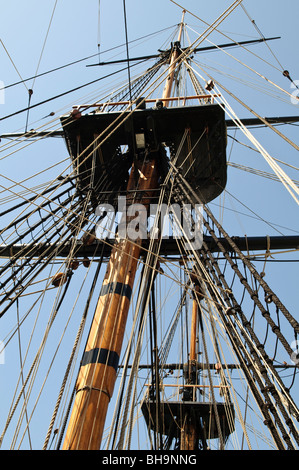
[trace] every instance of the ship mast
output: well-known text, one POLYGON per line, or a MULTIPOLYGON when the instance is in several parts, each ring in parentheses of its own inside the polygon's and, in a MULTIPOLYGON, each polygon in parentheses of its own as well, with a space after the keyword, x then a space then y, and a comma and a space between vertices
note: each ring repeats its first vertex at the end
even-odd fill
MULTIPOLYGON (((109 403, 112 396, 117 374, 118 363, 121 352, 128 312, 130 304, 130 298, 141 252, 142 239, 132 241, 128 237, 124 239, 117 239, 108 262, 106 273, 83 356, 76 385, 76 394, 63 446, 63 450, 100 450, 102 438, 109 403)), ((158 176, 157 161, 159 152, 151 152, 150 158, 141 160, 135 155, 128 183, 126 205, 139 203, 148 208, 153 192, 158 188, 158 176)), ((163 103, 167 108, 170 98, 179 56, 178 44, 181 38, 185 11, 184 10, 179 30, 178 41, 173 48, 170 58, 169 70, 162 98, 163 103)), ((130 219, 124 212, 121 224, 128 226, 130 219)))
MULTIPOLYGON (((185 14, 185 10, 183 10, 183 12, 179 30, 177 42, 174 45, 170 59, 169 73, 166 82, 163 94, 163 98, 169 98, 171 95, 173 83, 174 82, 175 72, 180 52, 179 51, 180 44, 182 35, 185 14)), ((170 101, 163 101, 164 106, 167 107, 169 102, 170 101)))

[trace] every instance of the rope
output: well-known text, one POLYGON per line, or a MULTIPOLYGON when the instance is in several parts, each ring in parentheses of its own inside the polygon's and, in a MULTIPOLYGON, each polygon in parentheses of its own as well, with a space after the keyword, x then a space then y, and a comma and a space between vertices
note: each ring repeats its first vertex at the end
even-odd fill
POLYGON ((78 346, 80 339, 81 339, 87 316, 89 309, 90 304, 98 278, 102 264, 102 258, 98 265, 90 291, 85 307, 79 327, 77 333, 68 363, 63 380, 55 406, 44 443, 43 450, 46 450, 52 433, 53 428, 57 415, 61 401, 65 388, 69 375, 70 370, 73 363, 78 346))
POLYGON ((70 278, 64 289, 64 292, 56 310, 48 326, 44 336, 34 359, 31 366, 26 378, 23 383, 21 389, 13 407, 9 414, 3 431, 0 437, 0 446, 1 446, 5 434, 13 417, 13 416, 22 397, 31 375, 36 367, 40 358, 41 351, 43 350, 46 338, 48 336, 49 332, 57 314, 67 289, 69 285, 70 278))
MULTIPOLYGON (((207 367, 208 374, 210 387, 210 391, 212 398, 212 405, 214 412, 218 434, 219 444, 219 450, 224 450, 224 443, 221 426, 219 416, 217 405, 215 398, 213 383, 210 367, 207 367)), ((204 353, 207 365, 208 363, 209 365, 208 352, 203 329, 203 325, 201 316, 200 314, 199 319, 199 320, 201 328, 202 337, 201 337, 203 345, 204 353)))
MULTIPOLYGON (((294 193, 294 192, 299 195, 299 189, 292 181, 288 176, 279 166, 269 154, 242 123, 233 111, 230 105, 226 101, 226 112, 232 112, 234 115, 234 121, 237 125, 242 131, 257 148, 276 174, 280 180, 284 185, 295 201, 299 204, 299 200, 294 193)), ((295 143, 285 136, 277 129, 273 126, 265 119, 260 116, 248 106, 244 102, 231 92, 225 87, 215 80, 215 82, 222 88, 231 96, 257 117, 276 133, 292 146, 298 150, 299 148, 295 143)), ((210 78, 214 80, 209 74, 207 74, 210 78)))
POLYGON ((130 101, 132 101, 131 90, 131 85, 130 66, 129 56, 128 39, 127 20, 126 8, 126 4, 125 0, 123 0, 124 21, 125 29, 126 48, 127 60, 128 81, 129 85, 130 97, 130 101))
MULTIPOLYGON (((54 312, 50 321, 50 326, 52 325, 56 316, 63 299, 67 290, 71 277, 69 277, 63 295, 54 312)), ((73 254, 71 250, 69 255, 72 259, 73 254)), ((40 353, 41 350, 40 349, 36 357, 38 357, 40 353)), ((78 232, 79 234, 80 228, 80 227, 79 225, 78 232)), ((33 385, 33 377, 31 380, 31 381, 33 385)), ((33 415, 34 409, 33 410, 31 416, 33 415)), ((45 338, 46 338, 48 334, 47 332, 45 338)), ((36 370, 35 374, 36 376, 37 368, 36 370)), ((44 343, 42 344, 45 344, 45 340, 44 343)), ((40 363, 40 358, 39 361, 40 363)), ((43 347, 44 349, 44 346, 43 347)), ((55 355, 54 356, 55 358, 55 355)))
POLYGON ((55 0, 55 3, 53 9, 48 27, 44 41, 39 59, 36 70, 32 85, 31 89, 32 88, 33 90, 38 71, 42 58, 46 44, 50 30, 54 15, 56 9, 57 3, 58 0, 55 0))
MULTIPOLYGON (((30 106, 29 108, 27 107, 14 112, 10 114, 0 118, 0 122, 14 116, 35 108, 42 105, 59 98, 67 95, 74 92, 86 87, 103 80, 110 77, 114 76, 127 69, 125 67, 114 72, 108 74, 102 77, 95 79, 84 84, 76 87, 47 99, 35 104, 30 106)), ((137 63, 132 65, 132 67, 138 65, 144 61, 141 61, 137 63)))
MULTIPOLYGON (((130 416, 130 421, 129 419, 130 424, 129 427, 131 431, 132 420, 132 416, 130 416)), ((84 220, 85 222, 86 218, 86 217, 85 213, 83 217, 82 215, 82 221, 84 220)), ((134 390, 133 396, 133 400, 132 404, 135 400, 135 392, 134 390)), ((132 381, 134 380, 132 375, 132 381)), ((130 441, 130 436, 129 438, 129 443, 130 441)), ((216 306, 216 301, 215 304, 216 306)), ((136 386, 136 381, 135 384, 136 386)), ((152 253, 151 251, 150 253, 152 253)), ((77 221, 76 222, 77 224, 77 221)), ((218 300, 217 301, 218 303, 218 300)), ((133 382, 132 383, 133 385, 133 382)), ((52 426, 52 423, 51 424, 52 426)))
MULTIPOLYGON (((274 293, 267 284, 257 272, 253 266, 247 258, 242 253, 237 246, 225 231, 219 224, 209 210, 205 206, 205 210, 218 229, 228 241, 233 249, 238 255, 255 278, 267 293, 269 295, 271 295, 273 300, 277 306, 282 312, 294 329, 295 331, 299 332, 299 324, 292 316, 274 293)), ((255 296, 252 290, 248 285, 247 287, 251 295, 255 296)), ((226 254, 226 253, 222 246, 223 253, 226 254)), ((261 306, 263 312, 265 313, 263 307, 261 306)), ((214 235, 211 229, 211 235, 214 235)))
MULTIPOLYGON (((249 167, 239 164, 231 162, 228 162, 227 165, 241 170, 247 172, 257 175, 257 176, 261 176, 265 178, 280 182, 280 180, 277 175, 274 175, 270 173, 260 170, 249 167)), ((299 181, 295 180, 292 179, 292 181, 295 185, 299 187, 299 181)))
MULTIPOLYGON (((283 67, 275 54, 274 54, 267 41, 265 41, 265 43, 268 48, 270 52, 273 56, 277 62, 280 67, 284 77, 288 78, 294 86, 298 89, 299 89, 299 88, 296 82, 294 82, 290 76, 289 72, 284 68, 283 67)), ((248 12, 245 8, 243 4, 241 6, 251 22, 254 26, 258 33, 260 34, 261 38, 265 40, 265 36, 264 36, 254 20, 251 18, 248 12)))
MULTIPOLYGON (((267 376, 262 372, 263 368, 261 365, 259 357, 261 352, 261 356, 263 359, 263 354, 260 343, 258 341, 256 350, 248 337, 241 328, 241 334, 245 341, 249 345, 250 354, 245 350, 241 337, 236 330, 236 323, 233 327, 231 316, 236 320, 236 313, 238 313, 245 318, 240 307, 231 293, 228 298, 226 294, 224 295, 229 305, 232 300, 234 307, 227 310, 231 312, 225 317, 219 310, 219 313, 223 321, 232 342, 239 357, 239 361, 240 365, 248 379, 248 385, 258 401, 261 411, 267 419, 267 423, 270 427, 270 430, 273 434, 279 448, 281 448, 281 441, 277 433, 272 431, 274 427, 268 411, 264 406, 265 401, 269 403, 269 395, 266 388, 262 382, 263 377, 265 378, 269 388, 270 389, 271 382, 267 381, 267 376), (256 376, 257 382, 265 398, 258 398, 260 394, 255 386, 254 387, 249 369, 251 370, 253 375, 256 376), (247 361, 241 360, 240 354, 245 354, 247 357, 247 361), (258 374, 257 376, 256 367, 259 364, 258 374)), ((213 268, 210 268, 214 275, 218 287, 221 286, 220 279, 225 283, 225 279, 221 272, 218 278, 213 268)), ((277 414, 275 409, 269 408, 275 415, 275 421, 280 427, 284 434, 284 427, 277 414)), ((216 270, 220 272, 219 269, 218 264, 214 259, 210 252, 206 252, 211 259, 216 270)), ((248 330, 249 323, 247 320, 243 320, 246 330, 248 330)), ((202 250, 205 261, 209 263, 204 252, 206 250, 202 250)), ((292 447, 288 438, 287 440, 291 449, 292 447)), ((267 356, 265 355, 265 358, 267 362, 267 356)), ((279 406, 281 407, 281 402, 279 402, 279 406)))
MULTIPOLYGON (((24 83, 24 84, 28 81, 35 80, 35 79, 45 75, 62 69, 76 64, 82 62, 99 55, 98 53, 85 57, 55 68, 50 70, 28 78, 24 79, 19 75, 21 79, 20 81, 5 86, 0 88, 0 91, 4 90, 17 85, 24 83)), ((173 26, 169 26, 169 27, 159 30, 153 33, 148 34, 134 40, 129 41, 129 44, 131 44, 142 39, 145 39, 151 36, 155 35, 173 28, 173 26)), ((121 45, 110 48, 102 52, 102 54, 112 51, 119 48, 124 47, 122 43, 121 45)), ((0 38, 0 42, 3 44, 1 40, 0 38)), ((29 89, 26 87, 27 91, 29 89)))

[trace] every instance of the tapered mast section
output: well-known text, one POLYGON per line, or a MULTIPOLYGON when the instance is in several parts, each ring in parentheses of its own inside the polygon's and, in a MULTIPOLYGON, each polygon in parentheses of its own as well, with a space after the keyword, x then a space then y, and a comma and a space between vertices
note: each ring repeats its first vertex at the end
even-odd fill
MULTIPOLYGON (((180 42, 181 40, 184 23, 185 10, 183 10, 182 18, 179 31, 178 38, 176 43, 174 43, 172 53, 170 57, 170 60, 169 71, 164 90, 163 97, 164 98, 168 98, 171 96, 175 73, 178 63, 180 52, 180 42)), ((169 104, 169 101, 163 101, 163 104, 166 108, 169 104)))
MULTIPOLYGON (((124 334, 134 281, 141 250, 142 239, 132 241, 128 237, 118 240, 111 254, 91 328, 85 351, 82 360, 76 387, 76 396, 63 448, 69 450, 99 450, 109 403, 112 396, 117 375, 118 363, 121 352, 124 334)), ((151 196, 151 190, 157 187, 157 167, 155 159, 151 159, 143 163, 137 160, 133 166, 128 184, 127 204, 139 203, 146 207, 149 203, 147 190, 151 196), (141 198, 136 197, 135 189, 142 195, 141 198), (136 175, 142 176, 136 182, 136 175)), ((121 224, 127 227, 131 219, 124 213, 121 224)))
MULTIPOLYGON (((133 286, 141 250, 142 240, 138 239, 133 241, 128 236, 124 239, 117 241, 112 251, 83 357, 76 385, 76 395, 63 447, 64 450, 96 450, 100 449, 105 422, 109 403, 112 396, 117 375, 118 363, 120 357, 133 286)), ((148 159, 144 153, 134 155, 133 162, 127 188, 127 206, 138 203, 148 207, 154 190, 158 188, 158 169, 159 151, 151 151, 148 159)), ((170 98, 178 56, 178 51, 176 46, 171 53, 169 72, 163 94, 162 99, 170 98)), ((127 228, 131 219, 124 213, 121 225, 127 228)), ((180 26, 179 41, 181 37, 183 22, 180 26)), ((166 107, 169 101, 165 101, 166 107)))

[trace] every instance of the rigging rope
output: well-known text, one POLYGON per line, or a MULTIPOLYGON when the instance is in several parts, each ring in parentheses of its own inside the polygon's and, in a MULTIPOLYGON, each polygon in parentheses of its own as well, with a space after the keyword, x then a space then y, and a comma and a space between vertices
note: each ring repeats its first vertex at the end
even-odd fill
MULTIPOLYGON (((253 300, 256 302, 256 296, 253 292, 249 287, 248 283, 246 283, 244 278, 241 276, 240 280, 245 286, 250 293, 253 300)), ((283 338, 280 333, 278 334, 277 330, 278 329, 274 327, 273 323, 272 326, 273 332, 279 336, 282 341, 282 342, 287 348, 288 352, 290 351, 283 338)), ((182 176, 182 175, 178 174, 179 176, 184 182, 188 191, 193 192, 189 185, 186 184, 186 182, 182 176)), ((291 431, 295 436, 298 443, 298 435, 295 431, 291 424, 291 431)), ((213 222, 217 225, 218 229, 223 232, 223 230, 219 225, 216 220, 212 217, 213 222)), ((288 317, 291 324, 296 328, 296 324, 292 318, 288 317)), ((263 315, 269 322, 270 320, 269 316, 267 319, 267 314, 264 309, 263 315)), ((284 408, 278 403, 279 407, 281 408, 283 413, 284 413, 284 408)), ((235 271, 237 267, 233 264, 232 263, 232 267, 235 271)), ((284 310, 284 307, 279 306, 281 310, 284 310)), ((211 214, 208 210, 208 214, 211 218, 211 214)), ((227 257, 228 254, 225 251, 224 254, 227 257)), ((282 428, 282 433, 284 434, 283 426, 281 426, 282 428)), ((251 273, 255 274, 254 273, 252 269, 250 269, 251 273)), ((296 413, 298 417, 298 411, 296 408, 296 413)), ((292 446, 289 441, 289 447, 290 445, 292 449, 292 446)), ((172 164, 172 168, 175 169, 175 168, 172 164)), ((209 230, 212 235, 211 229, 209 229, 209 230)), ((188 193, 186 193, 187 198, 188 197, 188 193)), ((259 282, 261 282, 261 278, 260 277, 259 282)), ((205 221, 205 225, 207 226, 205 221)), ((247 266, 248 268, 248 264, 246 264, 247 266)), ((285 419, 287 419, 285 415, 285 419)), ((298 329, 298 324, 297 327, 298 329)), ((277 401, 277 396, 276 399, 277 401)))
MULTIPOLYGON (((14 112, 10 114, 0 118, 0 122, 14 116, 22 113, 42 105, 71 93, 72 93, 86 87, 110 77, 114 76, 127 69, 126 68, 126 67, 110 73, 102 77, 95 79, 84 84, 73 88, 67 91, 61 93, 50 98, 44 100, 38 103, 34 104, 29 107, 24 108, 14 112)), ((145 61, 141 61, 134 64, 133 63, 132 67, 136 66, 145 61)))
POLYGON ((40 55, 37 66, 33 81, 31 88, 33 90, 37 74, 38 74, 38 69, 39 69, 42 58, 45 48, 48 37, 53 19, 57 4, 57 1, 59 0, 55 0, 55 2, 52 13, 51 15, 49 24, 47 30, 40 55))
MULTIPOLYGON (((25 81, 22 78, 22 77, 19 72, 9 53, 6 48, 1 38, 0 41, 11 62, 17 73, 21 80, 19 83, 23 83, 28 92, 29 91, 27 86, 26 85, 25 81)), ((0 91, 5 89, 7 87, 2 87, 1 89, 0 87, 0 91)))
MULTIPOLYGON (((289 72, 283 67, 277 57, 273 52, 268 43, 265 40, 266 45, 273 56, 279 65, 283 74, 283 76, 289 79, 294 86, 298 89, 299 89, 299 88, 296 82, 294 82, 290 76, 289 72)), ((262 38, 265 39, 265 37, 257 25, 254 19, 251 18, 248 12, 245 8, 243 4, 241 5, 245 13, 248 17, 251 22, 262 38)))

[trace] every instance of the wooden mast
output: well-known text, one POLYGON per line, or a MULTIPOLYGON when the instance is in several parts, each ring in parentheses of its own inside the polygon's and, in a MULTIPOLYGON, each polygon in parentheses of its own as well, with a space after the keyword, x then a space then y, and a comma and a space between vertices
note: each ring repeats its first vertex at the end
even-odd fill
MULTIPOLYGON (((190 351, 188 365, 187 377, 187 381, 188 385, 195 385, 196 379, 197 349, 198 350, 197 336, 198 314, 198 307, 200 287, 196 284, 194 287, 194 296, 192 306, 191 328, 190 337, 190 351)), ((180 438, 180 450, 195 450, 197 445, 198 435, 195 423, 191 416, 187 415, 184 418, 180 438)), ((190 387, 188 395, 191 395, 191 401, 195 401, 194 394, 194 387, 190 387)))
MULTIPOLYGON (((138 239, 133 241, 127 238, 116 241, 109 262, 84 353, 76 385, 76 395, 63 446, 63 450, 99 450, 101 443, 109 402, 112 396, 116 379, 118 363, 121 351, 133 284, 141 251, 142 240, 138 239)), ((144 161, 134 160, 127 188, 127 207, 133 203, 140 203, 147 208, 154 189, 158 188, 158 175, 156 158, 144 161), (131 196, 135 189, 137 194, 141 196, 139 200, 131 196)), ((170 97, 179 52, 177 48, 174 48, 171 55, 169 72, 163 94, 162 100, 170 97)), ((183 27, 184 10, 178 38, 180 41, 183 27)), ((125 213, 123 223, 128 224, 130 220, 125 213)), ((168 100, 164 104, 168 106, 168 100)))

